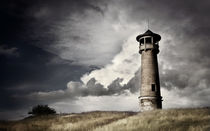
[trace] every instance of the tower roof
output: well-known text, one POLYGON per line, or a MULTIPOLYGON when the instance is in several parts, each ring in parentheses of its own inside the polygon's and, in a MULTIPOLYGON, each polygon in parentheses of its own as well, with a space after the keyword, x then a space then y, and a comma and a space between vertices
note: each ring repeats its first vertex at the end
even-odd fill
POLYGON ((152 36, 153 37, 155 41, 160 41, 161 37, 159 34, 154 33, 150 30, 149 29, 143 34, 141 34, 136 37, 136 39, 139 43, 140 38, 146 36, 152 36))

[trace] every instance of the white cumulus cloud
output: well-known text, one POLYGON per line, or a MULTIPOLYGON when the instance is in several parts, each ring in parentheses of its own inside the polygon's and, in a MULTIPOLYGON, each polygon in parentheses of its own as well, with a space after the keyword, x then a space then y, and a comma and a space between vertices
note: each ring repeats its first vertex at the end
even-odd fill
POLYGON ((105 67, 97 70, 95 70, 88 74, 82 75, 84 76, 80 79, 85 83, 87 83, 91 78, 95 78, 97 81, 98 82, 106 87, 111 84, 114 80, 118 78, 122 78, 124 80, 120 83, 123 84, 127 84, 129 80, 133 77, 134 77, 135 72, 139 69, 140 65, 140 56, 138 53, 138 44, 135 39, 135 38, 137 35, 136 33, 128 38, 128 40, 124 41, 121 52, 114 57, 111 64, 106 65, 105 67))

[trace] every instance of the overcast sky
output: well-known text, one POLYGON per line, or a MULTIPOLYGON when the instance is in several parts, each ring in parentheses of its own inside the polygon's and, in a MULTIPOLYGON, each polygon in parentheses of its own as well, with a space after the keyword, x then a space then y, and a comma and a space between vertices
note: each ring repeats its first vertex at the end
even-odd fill
POLYGON ((160 34, 162 38, 160 42, 160 53, 158 54, 161 91, 163 98, 163 108, 210 107, 210 43, 210 2, 205 0, 196 1, 194 0, 182 0, 176 1, 158 0, 44 0, 0 0, 0 98, 0 119, 15 119, 25 117, 32 106, 39 104, 47 104, 62 113, 79 112, 97 110, 114 110, 137 111, 139 110, 138 100, 140 83, 140 54, 138 54, 138 44, 136 40, 136 36, 143 33, 147 30, 147 21, 149 18, 149 28, 154 32, 160 34))

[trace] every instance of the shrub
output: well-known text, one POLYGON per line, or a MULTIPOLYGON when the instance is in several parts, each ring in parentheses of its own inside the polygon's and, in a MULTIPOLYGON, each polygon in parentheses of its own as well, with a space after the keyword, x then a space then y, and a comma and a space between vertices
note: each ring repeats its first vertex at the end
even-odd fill
POLYGON ((32 111, 29 111, 28 114, 37 115, 45 115, 54 114, 57 112, 52 108, 48 107, 48 105, 36 105, 38 106, 34 106, 32 109, 32 111))

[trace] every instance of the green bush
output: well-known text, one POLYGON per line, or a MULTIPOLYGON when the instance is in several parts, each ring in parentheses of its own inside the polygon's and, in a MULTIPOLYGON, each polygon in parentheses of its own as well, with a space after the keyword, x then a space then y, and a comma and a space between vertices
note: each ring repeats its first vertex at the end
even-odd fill
POLYGON ((48 105, 36 105, 38 106, 34 106, 32 109, 32 111, 29 111, 28 114, 37 115, 45 115, 54 114, 57 112, 52 108, 48 107, 48 105))

